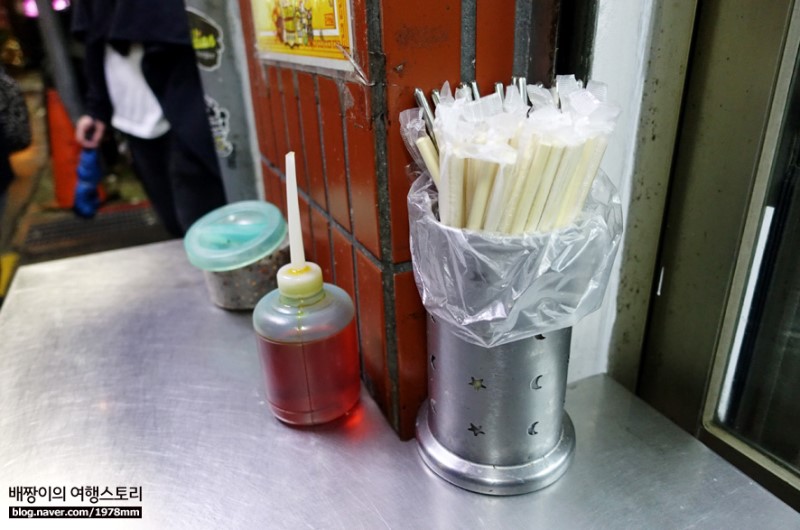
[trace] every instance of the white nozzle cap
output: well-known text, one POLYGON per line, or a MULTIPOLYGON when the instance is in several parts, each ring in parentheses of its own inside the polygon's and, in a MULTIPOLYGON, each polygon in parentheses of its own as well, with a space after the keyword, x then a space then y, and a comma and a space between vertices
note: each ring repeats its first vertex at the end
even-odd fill
POLYGON ((290 245, 290 263, 280 268, 277 274, 278 288, 282 295, 293 298, 301 298, 313 296, 321 291, 323 287, 322 271, 317 264, 305 261, 299 210, 294 152, 288 152, 285 158, 285 165, 287 181, 287 197, 288 225, 290 245))
POLYGON ((295 269, 291 263, 285 265, 280 268, 277 274, 277 282, 280 293, 284 296, 292 298, 307 298, 315 295, 321 291, 323 287, 323 281, 321 268, 316 264, 312 262, 306 262, 303 268, 299 269, 295 269))

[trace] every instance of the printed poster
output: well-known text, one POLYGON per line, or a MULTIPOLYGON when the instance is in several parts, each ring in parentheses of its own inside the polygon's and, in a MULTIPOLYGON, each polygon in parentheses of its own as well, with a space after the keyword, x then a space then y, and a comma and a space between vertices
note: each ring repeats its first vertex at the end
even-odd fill
POLYGON ((257 47, 260 55, 263 59, 277 60, 312 66, 318 66, 342 70, 352 71, 353 67, 342 50, 352 55, 352 30, 349 0, 251 0, 257 47))

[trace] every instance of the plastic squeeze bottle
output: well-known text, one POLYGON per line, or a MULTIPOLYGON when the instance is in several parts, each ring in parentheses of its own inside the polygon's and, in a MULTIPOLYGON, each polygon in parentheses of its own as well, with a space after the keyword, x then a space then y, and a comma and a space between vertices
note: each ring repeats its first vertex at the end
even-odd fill
POLYGON ((266 394, 273 414, 281 421, 297 425, 313 425, 331 421, 349 412, 358 401, 360 392, 359 360, 354 315, 354 305, 348 294, 337 286, 323 282, 321 269, 317 264, 305 261, 298 206, 294 151, 286 154, 287 202, 291 261, 279 269, 277 276, 277 288, 263 297, 254 309, 253 322, 257 335, 258 347, 266 380, 266 394))

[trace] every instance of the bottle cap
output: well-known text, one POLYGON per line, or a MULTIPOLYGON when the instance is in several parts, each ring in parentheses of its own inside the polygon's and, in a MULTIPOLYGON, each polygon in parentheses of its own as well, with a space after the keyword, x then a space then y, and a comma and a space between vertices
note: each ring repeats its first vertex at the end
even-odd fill
POLYGON ((323 287, 322 269, 316 264, 305 260, 299 212, 295 166, 295 152, 289 152, 285 156, 287 184, 287 204, 291 262, 278 270, 277 277, 278 288, 281 294, 291 298, 304 298, 312 296, 320 292, 323 287))
POLYGON ((282 295, 292 298, 305 298, 310 297, 320 292, 323 287, 323 281, 321 268, 316 263, 310 262, 306 262, 304 267, 300 269, 293 268, 292 264, 287 264, 281 267, 277 274, 277 281, 279 290, 282 295))

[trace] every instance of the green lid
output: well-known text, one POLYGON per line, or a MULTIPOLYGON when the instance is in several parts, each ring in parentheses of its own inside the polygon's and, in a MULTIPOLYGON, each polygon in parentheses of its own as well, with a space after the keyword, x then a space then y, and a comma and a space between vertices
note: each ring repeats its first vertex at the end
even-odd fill
POLYGON ((195 222, 188 231, 184 240, 184 245, 189 261, 198 268, 210 271, 227 271, 246 266, 270 254, 284 241, 287 231, 287 224, 279 209, 270 203, 261 201, 241 201, 213 210, 195 222))

